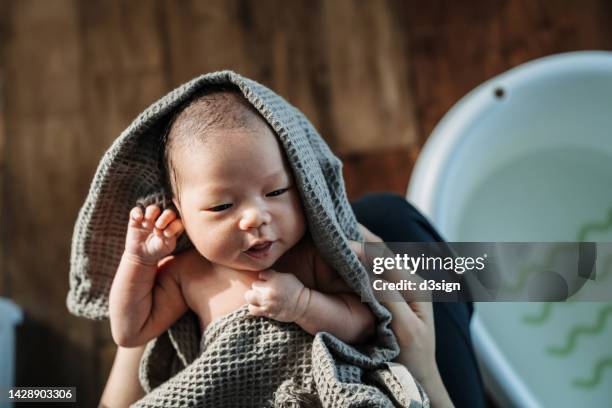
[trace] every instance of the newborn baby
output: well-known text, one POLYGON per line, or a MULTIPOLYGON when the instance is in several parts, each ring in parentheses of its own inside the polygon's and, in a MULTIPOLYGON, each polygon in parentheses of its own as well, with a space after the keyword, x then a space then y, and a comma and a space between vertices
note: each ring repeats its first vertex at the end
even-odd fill
POLYGON ((165 144, 164 165, 177 214, 169 208, 162 212, 158 206, 148 206, 144 212, 138 207, 131 209, 124 252, 111 287, 109 306, 112 335, 117 344, 124 347, 137 347, 162 334, 190 308, 198 315, 201 332, 212 322, 248 304, 249 314, 297 324, 308 333, 329 332, 348 344, 364 342, 374 333, 375 320, 369 308, 319 256, 308 233, 298 190, 276 135, 255 109, 236 90, 223 89, 210 91, 192 102, 175 117, 168 131, 165 144), (183 230, 188 234, 195 248, 170 257, 183 230))

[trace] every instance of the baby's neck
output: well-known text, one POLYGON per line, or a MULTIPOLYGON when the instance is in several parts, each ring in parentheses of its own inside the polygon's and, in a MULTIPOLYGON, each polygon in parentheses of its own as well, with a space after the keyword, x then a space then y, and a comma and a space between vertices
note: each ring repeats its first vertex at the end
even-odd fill
POLYGON ((256 277, 257 275, 260 271, 258 270, 252 270, 238 269, 224 265, 220 264, 212 263, 211 261, 211 263, 213 270, 219 273, 237 273, 245 275, 252 275, 256 277))

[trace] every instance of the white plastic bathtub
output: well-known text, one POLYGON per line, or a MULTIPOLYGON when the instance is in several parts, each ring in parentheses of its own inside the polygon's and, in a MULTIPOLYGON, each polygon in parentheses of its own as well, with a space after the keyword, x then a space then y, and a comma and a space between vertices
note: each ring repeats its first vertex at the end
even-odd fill
MULTIPOLYGON (((588 232, 587 241, 612 242, 612 127, 612 52, 576 52, 547 57, 524 64, 484 83, 458 102, 437 126, 424 147, 413 172, 407 196, 433 223, 448 241, 576 241, 581 227, 590 222, 605 226, 588 232)), ((472 333, 487 385, 502 406, 531 407, 612 407, 612 303, 545 304, 541 303, 477 303, 472 333), (564 349, 563 353, 551 353, 555 349, 564 349)))

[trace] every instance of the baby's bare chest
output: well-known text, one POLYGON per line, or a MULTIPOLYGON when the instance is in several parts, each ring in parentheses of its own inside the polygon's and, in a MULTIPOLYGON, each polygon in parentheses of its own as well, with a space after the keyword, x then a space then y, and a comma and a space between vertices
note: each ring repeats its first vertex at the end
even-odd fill
MULTIPOLYGON (((199 319, 201 331, 212 322, 238 309, 247 303, 244 297, 245 293, 251 289, 252 283, 258 280, 256 272, 237 271, 225 268, 216 268, 194 257, 183 262, 180 275, 181 288, 186 304, 195 312, 199 319)), ((306 287, 315 288, 313 255, 315 250, 310 241, 306 241, 299 244, 289 250, 272 268, 280 272, 294 274, 306 287)))
POLYGON ((209 271, 201 271, 193 270, 184 274, 184 279, 181 280, 181 287, 185 301, 189 308, 194 311, 199 318, 200 324, 202 330, 212 322, 228 314, 233 312, 246 304, 244 296, 247 291, 251 289, 252 283, 257 279, 244 273, 241 277, 238 273, 222 275, 209 271))

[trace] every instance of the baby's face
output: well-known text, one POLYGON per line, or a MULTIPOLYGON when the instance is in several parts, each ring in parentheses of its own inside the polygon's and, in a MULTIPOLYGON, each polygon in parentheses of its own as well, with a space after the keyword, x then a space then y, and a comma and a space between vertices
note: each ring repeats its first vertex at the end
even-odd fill
POLYGON ((269 268, 305 235, 306 224, 298 191, 277 139, 265 123, 259 121, 248 128, 217 130, 205 143, 187 148, 179 148, 174 155, 179 181, 180 202, 173 200, 179 211, 187 233, 198 252, 211 262, 238 270, 258 271, 269 268), (263 243, 253 250, 252 246, 263 243))

